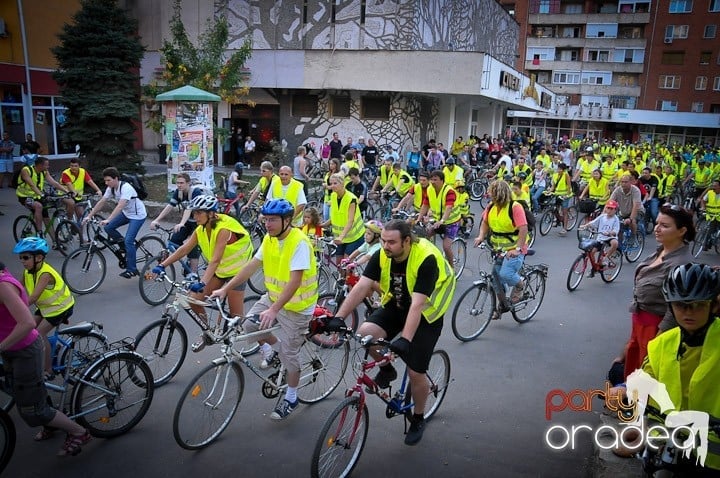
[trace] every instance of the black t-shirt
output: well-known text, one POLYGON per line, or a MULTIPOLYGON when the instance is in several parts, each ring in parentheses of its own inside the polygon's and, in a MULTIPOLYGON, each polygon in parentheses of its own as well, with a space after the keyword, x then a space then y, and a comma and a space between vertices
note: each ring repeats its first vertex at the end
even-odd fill
POLYGON ((648 193, 650 194, 651 188, 655 187, 655 191, 652 197, 654 198, 658 198, 658 190, 659 182, 657 178, 652 175, 648 180, 641 176, 639 179, 640 183, 644 185, 648 193))
POLYGON ((379 153, 378 147, 374 146, 365 146, 361 153, 366 164, 369 165, 376 165, 376 159, 379 153))
POLYGON ((367 187, 364 182, 360 181, 360 182, 356 184, 351 181, 346 187, 348 191, 352 192, 358 199, 362 196, 364 196, 364 199, 359 205, 360 210, 364 212, 367 208, 367 187))
POLYGON ((329 143, 330 147, 330 157, 333 158, 341 158, 342 156, 342 141, 338 139, 339 140, 337 140, 332 139, 329 143))
MULTIPOLYGON (((188 195, 183 195, 181 198, 181 193, 179 189, 175 189, 173 193, 169 202, 173 206, 177 207, 182 212, 184 212, 191 200, 198 196, 202 195, 203 191, 199 188, 193 188, 188 195)), ((191 215, 187 222, 190 223, 195 223, 194 217, 191 215)))
MULTIPOLYGON (((387 304, 400 310, 405 311, 409 310, 411 302, 411 294, 407 289, 406 274, 407 260, 399 263, 391 259, 390 282, 390 291, 395 299, 387 304)), ((439 275, 438 265, 434 256, 430 255, 423 261, 418 270, 417 279, 413 291, 430 297, 436 288, 439 275)), ((363 274, 366 277, 379 283, 381 274, 380 261, 380 256, 383 252, 382 249, 374 254, 367 264, 363 274)))

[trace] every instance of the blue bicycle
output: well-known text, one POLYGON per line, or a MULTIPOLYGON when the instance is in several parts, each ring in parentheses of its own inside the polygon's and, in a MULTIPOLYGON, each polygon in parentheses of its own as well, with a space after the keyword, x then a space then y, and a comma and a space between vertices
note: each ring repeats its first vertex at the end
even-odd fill
POLYGON ((633 235, 631 229, 621 221, 620 233, 619 234, 619 246, 618 250, 623 253, 627 261, 631 263, 636 262, 641 256, 644 248, 646 235, 645 230, 644 221, 638 221, 637 226, 637 231, 635 235, 633 235))

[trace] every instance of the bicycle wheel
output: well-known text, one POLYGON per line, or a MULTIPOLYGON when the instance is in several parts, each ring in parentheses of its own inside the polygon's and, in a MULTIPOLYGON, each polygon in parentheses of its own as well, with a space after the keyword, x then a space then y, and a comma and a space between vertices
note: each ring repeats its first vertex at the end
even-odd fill
POLYGON ((19 242, 20 240, 26 237, 38 236, 38 232, 32 216, 22 215, 17 217, 14 221, 13 226, 13 235, 15 242, 19 242))
POLYGON ((572 264, 568 272, 566 284, 567 289, 572 292, 572 291, 576 290, 583 278, 587 267, 586 255, 581 253, 575 260, 572 264))
POLYGON ((533 270, 524 277, 525 283, 522 300, 512 306, 511 313, 515 321, 519 323, 525 323, 532 319, 537 313, 542 303, 544 296, 546 284, 546 278, 544 274, 537 270, 533 270))
POLYGON ((693 243, 691 252, 694 257, 698 257, 702 252, 707 240, 709 227, 707 222, 703 222, 701 226, 698 228, 697 233, 695 239, 693 243))
POLYGON ((576 231, 577 237, 579 242, 590 239, 592 235, 592 231, 586 229, 582 230, 579 228, 591 222, 593 218, 589 215, 586 215, 580 220, 578 229, 576 231))
POLYGON ((369 416, 366 404, 360 405, 360 399, 357 395, 345 399, 335 408, 326 421, 316 442, 311 464, 311 478, 332 478, 349 476, 356 465, 366 442, 369 425, 369 416))
POLYGON ((452 329, 453 333, 458 340, 465 342, 473 340, 482 334, 489 324, 492 319, 492 314, 496 307, 496 297, 493 290, 491 290, 486 282, 482 281, 477 281, 468 289, 463 293, 457 301, 453 311, 452 320, 452 329))
MULTIPOLYGON (((156 306, 165 303, 173 290, 172 283, 164 279, 159 280, 155 278, 151 270, 169 256, 167 252, 163 252, 147 261, 140 271, 138 285, 141 298, 148 304, 152 306, 156 306)), ((173 283, 176 278, 176 273, 175 264, 171 264, 165 268, 165 273, 173 283)))
POLYGON ((608 265, 602 269, 600 274, 601 278, 604 282, 609 283, 615 280, 618 276, 621 270, 623 262, 623 254, 617 249, 612 256, 606 256, 606 260, 608 261, 608 265))
POLYGON ((102 283, 106 274, 106 261, 103 254, 96 250, 93 245, 86 247, 82 247, 72 252, 64 259, 61 271, 63 279, 72 292, 78 294, 87 294, 96 290, 102 283))
MULTIPOLYGON (((446 394, 449 383, 451 369, 449 355, 443 350, 435 350, 432 355, 426 373, 430 386, 426 404, 426 410, 424 413, 425 420, 430 420, 435 413, 439 408, 446 394)), ((411 384, 408 382, 406 393, 406 400, 412 398, 411 384)))
POLYGON ((244 388, 244 377, 240 365, 235 362, 223 361, 219 363, 211 363, 198 373, 186 387, 176 407, 173 418, 173 435, 178 445, 184 449, 193 450, 204 448, 212 443, 226 429, 233 417, 240 403, 244 388))
POLYGON ((80 230, 76 223, 68 220, 63 220, 58 223, 55 229, 56 242, 59 246, 58 250, 63 256, 67 256, 69 252, 74 250, 81 246, 80 237, 80 230))
POLYGON ((645 240, 645 234, 638 225, 636 234, 632 236, 631 243, 627 245, 624 254, 628 262, 633 263, 637 261, 641 256, 644 248, 645 240))
POLYGON ((458 279, 461 275, 465 267, 466 261, 466 245, 465 240, 460 238, 456 238, 451 242, 451 247, 453 254, 453 261, 452 265, 454 272, 455 278, 458 279))
POLYGON ((577 225, 578 219, 578 212, 576 206, 570 206, 567 210, 567 227, 566 231, 570 231, 577 225))
MULTIPOLYGON (((106 337, 100 333, 92 331, 88 335, 82 336, 70 336, 69 341, 73 344, 74 352, 72 362, 70 364, 70 353, 71 349, 67 347, 64 348, 57 362, 62 369, 69 365, 71 370, 80 370, 88 366, 92 358, 98 353, 107 351, 109 347, 106 337)), ((60 334, 64 335, 61 329, 60 334)))
POLYGON ((321 294, 330 292, 333 290, 335 283, 325 268, 321 267, 317 267, 318 285, 318 293, 321 294))
POLYGON ((167 247, 164 241, 160 237, 153 235, 146 235, 141 238, 137 244, 136 264, 145 264, 161 254, 167 247))
POLYGON ((257 211, 254 207, 249 207, 243 211, 241 211, 238 217, 239 222, 246 228, 251 228, 257 219, 257 211))
POLYGON ((146 413, 152 401, 154 390, 152 372, 140 355, 133 352, 120 351, 105 355, 90 365, 74 388, 72 401, 75 420, 95 437, 108 438, 124 434, 138 424, 146 413))
POLYGON ((539 229, 542 236, 546 236, 550 231, 553 226, 554 220, 555 220, 554 215, 554 211, 551 209, 545 211, 541 217, 539 229))
POLYGON ((16 431, 13 420, 5 410, 0 409, 0 474, 6 468, 13 455, 16 443, 16 431))
POLYGON ((532 227, 528 227, 528 231, 526 239, 526 243, 528 247, 528 248, 532 248, 536 239, 537 233, 537 229, 536 224, 533 224, 532 227))
MULTIPOLYGON (((336 333, 332 334, 321 334, 313 335, 309 340, 319 346, 331 349, 343 347, 343 344, 347 341, 339 334, 336 333)), ((330 314, 334 314, 339 308, 340 304, 336 298, 335 292, 322 293, 318 298, 317 306, 328 310, 330 314)), ((346 324, 355 332, 358 328, 359 316, 356 308, 349 317, 345 319, 346 324)))
POLYGON ((315 403, 329 396, 337 387, 343 379, 348 363, 350 348, 349 341, 344 341, 337 347, 326 347, 306 339, 300 349, 299 358, 301 368, 299 385, 297 391, 297 396, 301 403, 315 403))
POLYGON ((160 387, 172 379, 179 370, 186 357, 188 340, 186 332, 182 324, 168 316, 164 317, 148 325, 139 332, 135 339, 135 351, 141 355, 149 366, 152 372, 155 387, 160 387))
POLYGON ((474 180, 468 185, 468 189, 469 195, 471 200, 476 201, 480 201, 485 194, 486 190, 486 186, 482 181, 478 180, 474 180))

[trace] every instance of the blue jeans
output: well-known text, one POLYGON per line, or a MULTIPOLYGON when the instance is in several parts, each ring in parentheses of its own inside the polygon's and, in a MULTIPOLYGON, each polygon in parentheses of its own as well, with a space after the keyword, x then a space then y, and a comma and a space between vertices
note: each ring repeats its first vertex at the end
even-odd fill
POLYGON ((646 202, 646 213, 649 213, 652 219, 654 225, 656 222, 659 211, 659 198, 652 198, 646 202))
POLYGON ((116 230, 123 225, 129 224, 124 240, 126 252, 126 270, 133 272, 137 272, 135 239, 140 229, 145 221, 145 219, 128 219, 125 215, 121 213, 109 222, 104 228, 105 231, 111 239, 120 241, 123 235, 116 230))
POLYGON ((537 186, 533 185, 530 190, 532 205, 534 212, 540 209, 538 200, 542 195, 546 188, 545 186, 537 186))
POLYGON ((521 254, 516 257, 509 257, 506 255, 502 260, 502 262, 496 261, 494 267, 494 271, 498 276, 503 287, 515 287, 522 279, 519 272, 523 265, 525 256, 521 254))

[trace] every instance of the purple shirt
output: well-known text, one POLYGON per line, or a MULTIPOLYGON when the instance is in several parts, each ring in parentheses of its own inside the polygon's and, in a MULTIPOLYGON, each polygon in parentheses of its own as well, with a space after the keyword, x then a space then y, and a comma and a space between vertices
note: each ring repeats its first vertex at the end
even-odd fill
MULTIPOLYGON (((15 319, 4 304, 0 304, 0 342, 9 336, 17 324, 15 319)), ((6 282, 12 284, 18 289, 21 298, 25 305, 29 304, 28 296, 25 289, 6 269, 0 272, 0 282, 6 282)), ((14 351, 23 349, 33 343, 38 336, 37 329, 32 329, 28 335, 6 350, 10 351, 14 351)))

